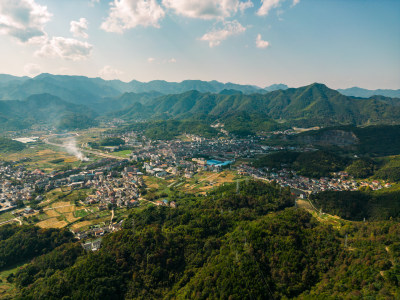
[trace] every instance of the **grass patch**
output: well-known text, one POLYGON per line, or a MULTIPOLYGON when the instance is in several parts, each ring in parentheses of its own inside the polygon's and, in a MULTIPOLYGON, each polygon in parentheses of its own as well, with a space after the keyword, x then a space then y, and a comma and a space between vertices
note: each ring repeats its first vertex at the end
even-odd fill
POLYGON ((15 216, 9 211, 5 212, 4 212, 0 214, 0 222, 8 221, 9 220, 15 218, 15 216))
POLYGON ((82 218, 88 215, 88 212, 84 209, 80 210, 78 210, 74 212, 74 216, 77 218, 82 218))
POLYGON ((132 150, 121 150, 123 151, 118 151, 110 153, 112 154, 112 155, 124 158, 128 158, 128 157, 132 152, 132 150))

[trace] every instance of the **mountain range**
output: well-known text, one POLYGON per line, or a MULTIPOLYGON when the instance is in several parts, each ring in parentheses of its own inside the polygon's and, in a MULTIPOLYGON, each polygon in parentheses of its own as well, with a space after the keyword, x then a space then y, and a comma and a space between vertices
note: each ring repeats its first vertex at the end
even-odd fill
POLYGON ((177 94, 192 90, 196 90, 200 92, 207 92, 218 93, 224 90, 235 90, 247 94, 258 92, 266 92, 282 88, 288 88, 284 85, 274 85, 263 89, 253 85, 243 85, 231 83, 223 83, 216 81, 186 80, 179 83, 160 80, 156 80, 145 83, 134 80, 129 82, 124 82, 117 80, 113 80, 107 81, 100 78, 90 78, 82 76, 77 76, 55 75, 44 73, 33 78, 25 77, 19 77, 8 75, 0 75, 0 100, 21 100, 33 94, 49 93, 72 103, 85 103, 98 101, 105 97, 116 97, 127 92, 141 93, 154 92, 165 94, 177 94))
POLYGON ((42 74, 34 78, 0 75, 0 100, 0 123, 3 130, 28 128, 38 124, 53 125, 58 128, 84 128, 97 124, 97 120, 106 120, 117 118, 127 121, 181 119, 203 120, 207 123, 221 120, 230 124, 236 129, 241 122, 246 129, 263 130, 279 127, 302 126, 325 126, 349 124, 356 125, 383 124, 400 124, 400 99, 382 96, 373 96, 366 98, 347 96, 322 84, 317 83, 297 88, 290 88, 282 84, 270 86, 263 89, 250 85, 225 84, 215 81, 210 82, 189 80, 178 83, 155 81, 144 83, 136 81, 125 83, 117 80, 107 81, 100 78, 89 78, 81 76, 63 76, 47 74, 42 74))
MULTIPOLYGON (((142 82, 135 80, 129 82, 125 82, 118 80, 104 80, 100 78, 90 78, 82 76, 55 75, 44 73, 32 78, 26 76, 20 77, 4 74, 0 74, 0 100, 21 100, 33 94, 50 93, 72 103, 94 102, 106 97, 116 97, 127 92, 141 93, 156 92, 163 94, 177 94, 192 90, 196 90, 202 92, 220 93, 225 90, 233 90, 241 92, 245 94, 260 93, 265 93, 277 90, 284 90, 289 88, 284 84, 274 84, 263 88, 253 85, 243 85, 231 83, 222 83, 217 81, 185 80, 181 82, 169 82, 162 80, 155 80, 147 82, 142 82)), ((357 87, 345 89, 338 89, 339 92, 347 96, 361 97, 366 98, 376 95, 391 97, 400 97, 400 90, 392 90, 386 89, 370 90, 357 87)))
POLYGON ((353 88, 342 89, 338 89, 338 91, 344 95, 349 96, 360 97, 367 98, 375 95, 379 95, 389 97, 393 97, 400 98, 400 89, 394 90, 388 89, 384 89, 370 90, 357 87, 351 87, 353 88))
MULTIPOLYGON (((197 91, 191 91, 179 94, 156 97, 146 102, 137 101, 130 107, 112 113, 113 116, 128 120, 132 118, 144 117, 151 119, 167 119, 172 118, 185 119, 202 116, 207 116, 215 119, 234 114, 243 113, 261 115, 274 120, 289 121, 294 124, 301 125, 320 125, 351 124, 360 125, 384 123, 388 124, 397 123, 400 115, 400 99, 383 97, 357 98, 345 96, 334 90, 330 89, 322 84, 316 83, 308 86, 283 90, 278 90, 265 94, 258 93, 249 95, 241 94, 233 94, 229 95, 210 93, 201 93, 197 91)), ((135 93, 132 98, 138 97, 135 93)))
POLYGON ((94 117, 95 119, 98 115, 85 105, 74 104, 63 100, 56 96, 48 94, 37 94, 29 96, 26 100, 20 100, 0 101, 0 127, 4 130, 15 130, 28 128, 34 125, 52 125, 57 128, 68 129, 79 127, 82 128, 95 125, 94 117))

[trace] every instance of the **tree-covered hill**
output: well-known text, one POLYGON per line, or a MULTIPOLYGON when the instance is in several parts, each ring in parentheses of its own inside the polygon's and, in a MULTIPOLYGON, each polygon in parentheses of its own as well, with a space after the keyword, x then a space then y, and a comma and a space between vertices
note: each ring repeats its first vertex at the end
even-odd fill
POLYGON ((370 126, 338 126, 322 128, 323 129, 304 132, 296 135, 274 135, 268 142, 268 144, 275 145, 310 145, 314 147, 328 149, 330 148, 335 150, 335 152, 345 152, 354 153, 358 155, 367 155, 371 157, 392 155, 396 155, 400 154, 400 125, 372 125, 370 126))
POLYGON ((151 139, 156 140, 169 140, 174 139, 183 134, 192 134, 202 136, 208 138, 215 137, 218 135, 218 131, 210 126, 208 123, 202 120, 160 120, 156 121, 152 121, 140 123, 135 123, 128 126, 124 127, 124 130, 139 130, 143 132, 145 136, 151 139))
MULTIPOLYGON (((180 195, 172 196, 179 206, 175 209, 164 207, 151 207, 141 210, 132 210, 121 231, 106 236, 99 251, 92 253, 83 252, 79 245, 67 243, 36 259, 10 277, 18 287, 17 299, 227 299, 268 299, 324 297, 330 293, 340 298, 346 295, 357 295, 362 298, 379 298, 394 299, 399 296, 397 266, 400 247, 400 228, 392 221, 376 223, 348 223, 339 230, 319 222, 304 210, 294 208, 290 191, 275 185, 256 181, 241 182, 239 192, 234 184, 228 184, 210 192, 208 196, 180 195), (340 289, 337 277, 345 288, 340 289), (346 233, 349 238, 345 244, 346 233), (364 262, 361 257, 368 258, 364 262)), ((0 232, 0 238, 7 239, 14 232, 0 232)))
POLYGON ((11 130, 27 128, 33 125, 44 124, 64 129, 77 128, 86 128, 93 125, 96 114, 87 107, 83 105, 74 104, 64 101, 59 98, 49 94, 30 95, 26 100, 22 101, 16 100, 0 101, 0 123, 3 130, 11 130))
POLYGON ((272 169, 276 169, 280 170, 284 168, 290 168, 296 171, 301 175, 311 177, 318 178, 327 176, 331 173, 343 170, 347 165, 348 159, 342 157, 331 152, 321 151, 303 152, 303 153, 291 151, 282 151, 280 152, 275 152, 261 157, 253 162, 254 166, 260 168, 266 167, 272 169))
POLYGON ((317 208, 332 215, 337 215, 343 218, 350 220, 362 221, 364 218, 368 220, 387 220, 392 218, 400 221, 400 191, 386 191, 388 190, 370 191, 326 191, 311 196, 311 199, 317 208))
POLYGON ((328 88, 322 84, 314 84, 294 89, 278 90, 265 94, 225 94, 203 93, 194 90, 179 94, 162 96, 151 100, 140 107, 136 106, 132 116, 121 111, 120 115, 126 119, 135 118, 141 109, 148 118, 158 118, 163 115, 169 118, 179 118, 184 119, 204 115, 214 118, 222 118, 227 115, 245 113, 259 115, 267 119, 281 119, 292 125, 302 126, 350 124, 356 125, 371 124, 397 124, 400 116, 400 106, 379 97, 366 99, 360 98, 348 97, 328 88))
POLYGON ((44 254, 65 243, 73 241, 73 237, 72 233, 65 229, 64 230, 52 229, 41 229, 37 227, 24 225, 23 226, 9 225, 0 226, 0 269, 6 268, 18 263, 25 262, 37 256, 44 254))

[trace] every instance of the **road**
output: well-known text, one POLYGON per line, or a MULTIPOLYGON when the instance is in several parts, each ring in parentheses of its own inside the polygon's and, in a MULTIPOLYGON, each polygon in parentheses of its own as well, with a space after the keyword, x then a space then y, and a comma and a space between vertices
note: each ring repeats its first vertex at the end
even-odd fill
POLYGON ((20 223, 20 225, 22 225, 22 221, 16 218, 15 218, 8 220, 0 223, 0 226, 11 222, 14 221, 16 221, 20 223))
MULTIPOLYGON (((122 160, 127 159, 121 157, 115 156, 108 154, 96 151, 79 148, 76 149, 82 152, 104 157, 109 158, 120 160, 122 160)), ((66 148, 61 144, 57 144, 57 143, 50 142, 48 138, 46 138, 43 140, 46 144, 62 148, 66 148)))

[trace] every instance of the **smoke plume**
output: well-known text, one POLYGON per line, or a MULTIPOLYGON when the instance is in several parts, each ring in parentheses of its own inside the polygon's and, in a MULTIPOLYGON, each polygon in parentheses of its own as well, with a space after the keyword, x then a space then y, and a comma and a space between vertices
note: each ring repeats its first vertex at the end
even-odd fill
POLYGON ((75 138, 71 137, 72 138, 68 138, 65 142, 64 140, 63 146, 69 154, 71 154, 78 158, 79 160, 84 161, 89 161, 89 158, 87 157, 78 149, 77 144, 75 138))

